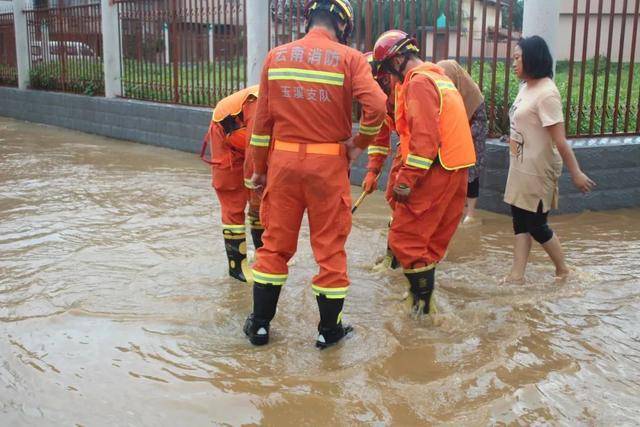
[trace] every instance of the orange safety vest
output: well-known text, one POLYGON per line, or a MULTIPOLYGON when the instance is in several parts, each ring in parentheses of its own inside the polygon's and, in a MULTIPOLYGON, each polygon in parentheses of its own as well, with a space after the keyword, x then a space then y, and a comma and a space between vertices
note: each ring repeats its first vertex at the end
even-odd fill
POLYGON ((410 154, 409 149, 409 143, 411 139, 411 131, 408 125, 404 95, 409 82, 416 74, 423 74, 432 81, 438 90, 440 102, 439 117, 439 124, 440 146, 438 150, 439 161, 444 169, 453 170, 466 168, 476 165, 476 156, 470 128, 464 103, 460 94, 451 80, 443 74, 438 73, 435 65, 427 62, 423 65, 415 68, 408 75, 400 88, 396 93, 395 113, 396 119, 396 129, 400 137, 400 144, 403 160, 405 165, 410 154))

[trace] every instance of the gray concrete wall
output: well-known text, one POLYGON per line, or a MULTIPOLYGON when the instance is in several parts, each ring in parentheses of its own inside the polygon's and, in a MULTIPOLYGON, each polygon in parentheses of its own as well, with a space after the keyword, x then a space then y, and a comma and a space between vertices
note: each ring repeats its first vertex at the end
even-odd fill
POLYGON ((188 107, 113 98, 92 97, 61 93, 0 87, 0 115, 33 122, 43 123, 119 139, 149 144, 191 152, 199 152, 202 139, 208 128, 211 115, 211 109, 188 107))
MULTIPOLYGON (((13 118, 53 125, 114 138, 149 144, 191 152, 199 152, 203 135, 207 131, 211 113, 210 109, 188 107, 120 99, 111 99, 42 91, 22 90, 0 87, 0 115, 13 118)), ((560 184, 560 212, 565 213, 586 210, 601 210, 640 206, 640 136, 573 140, 572 144, 582 168, 598 185, 590 195, 583 195, 574 188, 567 173, 562 174, 560 184)), ((502 200, 508 169, 508 146, 496 140, 490 140, 487 145, 487 167, 481 179, 481 194, 478 207, 496 212, 508 213, 508 207, 502 200)), ((367 158, 364 154, 352 169, 351 176, 352 183, 360 184, 364 176, 367 158)), ((385 186, 392 156, 389 156, 380 183, 381 189, 385 186)))
MULTIPOLYGON (((559 213, 579 212, 585 210, 606 210, 633 207, 640 207, 640 136, 627 137, 580 139, 572 139, 572 146, 583 171, 597 183, 596 189, 587 195, 580 193, 573 185, 570 177, 565 168, 560 180, 560 188, 559 213)), ((481 177, 481 188, 478 206, 482 209, 509 214, 509 206, 502 201, 508 172, 509 158, 508 145, 497 140, 489 140, 487 144, 487 165, 481 177)), ((366 171, 366 156, 362 156, 352 170, 351 177, 354 184, 361 183, 366 171)), ((388 157, 379 185, 381 189, 385 189, 391 156, 388 157)))
MULTIPOLYGON (((560 195, 558 212, 562 213, 579 212, 585 210, 605 210, 640 206, 640 136, 625 137, 572 140, 573 149, 583 171, 598 184, 592 193, 585 195, 575 188, 565 167, 560 180, 560 195)), ((502 201, 508 170, 509 152, 506 144, 493 141, 488 144, 487 167, 483 177, 481 198, 478 207, 496 212, 508 213, 508 206, 502 201)))

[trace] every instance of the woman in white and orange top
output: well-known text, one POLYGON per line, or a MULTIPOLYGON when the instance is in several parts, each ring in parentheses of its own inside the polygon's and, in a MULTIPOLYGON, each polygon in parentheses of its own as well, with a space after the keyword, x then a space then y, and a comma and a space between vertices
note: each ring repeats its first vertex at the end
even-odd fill
POLYGON ((596 184, 582 172, 571 147, 566 140, 561 98, 553 79, 553 61, 546 42, 537 35, 520 40, 514 52, 513 59, 514 72, 523 83, 510 110, 510 164, 504 199, 511 207, 515 237, 513 266, 504 281, 522 283, 533 239, 540 243, 554 264, 556 277, 564 278, 571 272, 566 263, 559 239, 546 223, 550 208, 557 208, 558 198, 558 182, 564 162, 570 172, 574 185, 584 193, 589 192, 596 184))

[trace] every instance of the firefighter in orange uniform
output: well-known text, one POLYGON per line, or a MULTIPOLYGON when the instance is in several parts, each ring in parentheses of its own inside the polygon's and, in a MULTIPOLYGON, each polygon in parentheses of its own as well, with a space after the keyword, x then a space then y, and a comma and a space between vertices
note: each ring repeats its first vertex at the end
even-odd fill
MULTIPOLYGON (((367 171, 362 184, 363 191, 369 194, 378 189, 378 178, 386 160, 391 151, 391 136, 395 129, 394 107, 395 97, 395 88, 398 80, 388 73, 380 69, 379 64, 373 59, 373 51, 365 54, 371 66, 372 72, 376 80, 387 96, 387 116, 380 132, 373 143, 368 148, 368 158, 367 171)), ((393 212, 395 202, 392 197, 395 177, 402 163, 401 150, 397 148, 389 173, 385 196, 393 212)), ((385 256, 377 260, 373 270, 380 271, 389 268, 395 269, 399 266, 397 260, 388 246, 385 256)), ((390 219, 389 228, 391 223, 390 219)))
POLYGON ((416 41, 400 30, 390 30, 379 37, 374 48, 374 59, 380 63, 383 69, 397 76, 403 82, 396 96, 396 128, 400 136, 402 163, 395 179, 393 197, 396 202, 389 237, 390 247, 400 263, 409 282, 413 311, 418 314, 433 312, 435 308, 431 297, 434 290, 436 265, 442 259, 462 216, 467 190, 467 168, 475 164, 476 157, 464 103, 455 86, 440 67, 420 60, 416 41))
POLYGON ((353 25, 353 10, 348 0, 309 0, 304 9, 308 33, 301 39, 271 50, 265 60, 260 86, 260 95, 251 142, 255 170, 253 181, 256 186, 265 186, 261 209, 261 218, 266 228, 263 238, 264 246, 257 251, 257 259, 253 267, 253 311, 245 323, 244 332, 255 346, 268 343, 270 322, 275 314, 280 291, 288 276, 287 261, 295 254, 301 221, 306 209, 309 223, 311 246, 320 271, 312 278, 312 288, 318 304, 320 315, 316 347, 324 348, 341 340, 351 328, 342 325, 342 311, 349 284, 346 254, 344 246, 351 228, 351 198, 348 174, 349 164, 379 133, 385 114, 385 96, 372 77, 370 67, 363 54, 345 45, 353 25), (363 106, 359 134, 352 138, 352 102, 354 98, 363 106), (266 176, 266 157, 269 152, 269 168, 266 176))
POLYGON ((262 234, 264 230, 259 218, 260 199, 257 193, 251 190, 251 179, 254 163, 249 155, 245 155, 256 107, 259 87, 255 85, 239 91, 221 100, 214 109, 210 126, 204 140, 201 157, 212 166, 212 182, 221 206, 223 234, 225 241, 225 247, 229 263, 229 275, 243 282, 251 281, 251 273, 246 261, 245 208, 249 202, 248 214, 253 242, 256 249, 262 246, 262 234), (208 145, 210 145, 211 161, 205 160, 205 153, 208 145))

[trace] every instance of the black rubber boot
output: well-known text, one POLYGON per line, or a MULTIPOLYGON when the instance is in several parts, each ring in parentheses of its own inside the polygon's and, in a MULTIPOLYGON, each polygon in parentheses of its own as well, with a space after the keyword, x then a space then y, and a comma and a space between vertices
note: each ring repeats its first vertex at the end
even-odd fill
MULTIPOLYGON (((390 258, 389 267, 394 270, 398 268, 400 265, 397 259, 393 253, 387 240, 387 256, 390 258)), ((391 217, 388 224, 388 230, 390 230, 392 224, 393 218, 391 217)))
POLYGON ((248 316, 243 329, 252 344, 259 346, 267 344, 269 339, 269 335, 270 321, 275 317, 281 286, 257 283, 253 285, 253 312, 248 316))
POLYGON ((254 246, 256 250, 263 246, 262 237, 264 232, 264 228, 258 218, 249 217, 251 234, 254 246))
POLYGON ((243 233, 240 237, 225 233, 225 249, 227 254, 229 266, 229 275, 234 278, 243 282, 247 282, 247 276, 250 276, 246 258, 246 240, 243 233))
POLYGON ((412 300, 412 311, 417 314, 427 314, 435 312, 435 305, 432 297, 435 285, 435 266, 429 269, 424 271, 405 273, 410 285, 410 292, 412 300))
POLYGON ((398 268, 400 265, 397 259, 389 247, 388 245, 387 248, 387 255, 390 259, 390 262, 389 267, 394 270, 398 268))
POLYGON ((354 329, 349 325, 343 326, 342 321, 342 311, 344 302, 344 298, 336 299, 330 299, 323 295, 320 295, 316 297, 320 313, 320 321, 318 327, 318 337, 315 344, 317 348, 324 349, 336 344, 349 333, 354 329))

